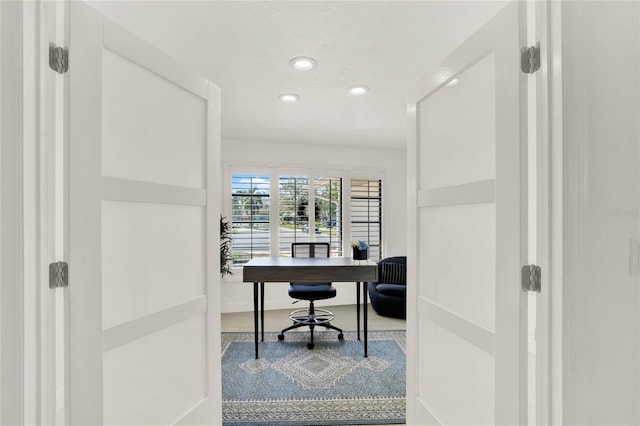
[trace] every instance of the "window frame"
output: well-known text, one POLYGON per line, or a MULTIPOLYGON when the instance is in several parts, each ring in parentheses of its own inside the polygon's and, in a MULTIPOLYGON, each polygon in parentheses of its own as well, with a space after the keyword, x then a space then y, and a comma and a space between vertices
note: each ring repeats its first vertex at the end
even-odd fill
MULTIPOLYGON (((354 207, 350 204, 354 196, 351 190, 353 185, 352 180, 369 181, 379 181, 379 188, 380 197, 369 197, 365 199, 379 198, 379 222, 370 222, 372 221, 362 222, 368 224, 375 223, 379 223, 379 243, 374 246, 378 247, 379 259, 380 260, 384 258, 384 245, 385 241, 384 234, 384 211, 386 203, 384 201, 384 196, 385 192, 384 185, 384 179, 381 177, 369 177, 351 176, 349 183, 349 200, 350 208, 354 207)), ((355 223, 350 209, 350 225, 355 223)), ((353 229, 351 229, 349 235, 353 237, 353 229)), ((370 224, 367 228, 371 228, 370 224)), ((371 257, 371 250, 370 255, 371 257)))
MULTIPOLYGON (((239 195, 233 191, 234 176, 252 176, 250 177, 263 176, 268 177, 269 181, 269 191, 268 195, 257 195, 261 198, 265 196, 268 200, 269 205, 268 214, 268 220, 267 222, 251 219, 250 224, 257 224, 264 223, 268 224, 269 234, 269 238, 266 240, 269 248, 268 252, 268 256, 271 256, 271 222, 272 218, 271 209, 272 198, 271 173, 233 173, 229 175, 229 194, 230 206, 228 210, 229 214, 227 215, 227 219, 229 222, 231 230, 232 246, 234 238, 233 238, 235 226, 234 217, 234 204, 233 202, 234 196, 239 195)), ((255 242, 252 235, 250 243, 249 259, 253 258, 254 250, 254 244, 255 242)), ((248 194, 249 197, 256 197, 256 195, 248 194)), ((234 256, 235 252, 232 247, 232 256, 234 256)), ((233 261, 232 261, 232 265, 236 265, 233 261)), ((253 230, 251 232, 253 236, 253 230)))
MULTIPOLYGON (((351 256, 351 237, 352 233, 351 220, 351 179, 380 180, 382 183, 382 202, 381 217, 383 218, 381 226, 381 254, 385 252, 384 224, 385 210, 386 203, 384 202, 385 186, 385 172, 369 170, 349 170, 342 168, 322 168, 310 167, 306 168, 293 166, 268 166, 263 164, 249 165, 227 164, 224 169, 224 177, 225 187, 223 193, 224 199, 222 203, 224 214, 227 218, 231 219, 232 202, 231 187, 232 175, 237 174, 270 175, 270 209, 269 213, 271 218, 278 218, 277 221, 270 220, 270 256, 275 257, 280 256, 279 250, 280 240, 278 229, 274 224, 279 222, 279 205, 280 201, 279 186, 279 177, 283 175, 298 176, 306 176, 310 178, 310 197, 315 203, 315 178, 319 177, 342 178, 341 208, 342 214, 342 256, 351 256)), ((234 276, 224 277, 224 281, 231 282, 242 282, 242 265, 233 265, 234 276)), ((315 223, 315 209, 310 209, 309 223, 315 223)), ((315 233, 310 233, 310 241, 315 241, 315 233)))

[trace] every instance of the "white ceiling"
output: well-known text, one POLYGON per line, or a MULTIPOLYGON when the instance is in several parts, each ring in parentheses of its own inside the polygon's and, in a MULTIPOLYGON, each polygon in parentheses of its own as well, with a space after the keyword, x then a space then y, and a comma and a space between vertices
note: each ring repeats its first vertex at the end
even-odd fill
POLYGON ((90 3, 106 15, 220 86, 222 90, 222 139, 238 139, 404 148, 406 136, 406 106, 408 94, 418 79, 432 69, 453 49, 505 5, 505 1, 451 1, 444 1, 160 1, 103 1, 90 3), (312 56, 319 64, 312 71, 302 72, 290 67, 289 60, 297 56, 312 56), (347 88, 357 83, 370 87, 370 92, 360 98, 349 95, 347 88), (301 96, 297 103, 282 103, 277 96, 284 92, 292 92, 301 96))

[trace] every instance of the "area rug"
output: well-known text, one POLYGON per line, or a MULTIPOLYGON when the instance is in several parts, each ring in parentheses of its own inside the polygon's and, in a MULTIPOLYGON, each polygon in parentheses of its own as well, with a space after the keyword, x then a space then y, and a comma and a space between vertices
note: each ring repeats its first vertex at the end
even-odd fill
POLYGON ((334 331, 317 331, 314 337, 316 344, 312 351, 305 346, 310 336, 308 332, 288 332, 284 341, 277 341, 277 333, 265 333, 265 341, 260 343, 260 359, 254 359, 254 333, 222 333, 222 366, 223 422, 225 426, 300 425, 340 425, 401 424, 405 422, 405 371, 406 335, 404 331, 370 331, 368 335, 368 358, 363 357, 363 343, 357 340, 356 332, 344 332, 344 341, 339 342, 334 331))

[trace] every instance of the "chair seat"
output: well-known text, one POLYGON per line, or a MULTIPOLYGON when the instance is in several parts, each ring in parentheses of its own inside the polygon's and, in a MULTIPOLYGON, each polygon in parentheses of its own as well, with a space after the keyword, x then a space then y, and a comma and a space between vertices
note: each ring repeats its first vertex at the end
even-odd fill
POLYGON ((322 300, 335 297, 337 293, 335 287, 330 283, 291 283, 288 292, 291 298, 303 300, 322 300))
POLYGON ((375 287, 378 292, 385 295, 401 297, 406 297, 406 286, 401 284, 387 284, 383 283, 381 284, 377 284, 375 287))

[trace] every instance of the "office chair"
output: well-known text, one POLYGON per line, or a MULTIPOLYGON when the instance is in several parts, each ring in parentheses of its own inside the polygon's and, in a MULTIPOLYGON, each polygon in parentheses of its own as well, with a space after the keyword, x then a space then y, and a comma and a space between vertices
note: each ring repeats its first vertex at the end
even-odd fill
MULTIPOLYGON (((310 330, 310 341, 307 345, 308 349, 314 349, 314 327, 319 326, 338 331, 338 338, 341 342, 344 339, 343 330, 329 323, 336 317, 333 313, 327 310, 321 309, 315 309, 314 304, 315 300, 322 300, 336 297, 336 288, 330 283, 290 283, 288 292, 290 297, 297 299, 293 304, 300 300, 305 300, 309 301, 309 307, 306 309, 300 309, 292 312, 289 317, 293 321, 292 325, 282 330, 278 336, 278 340, 284 340, 284 333, 289 330, 305 326, 309 326, 310 330)), ((329 257, 330 251, 330 247, 329 243, 312 243, 292 243, 292 257, 329 257)))

